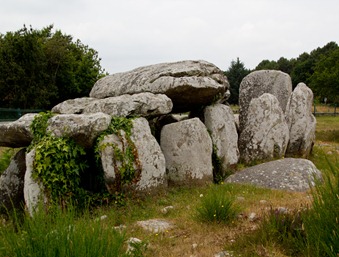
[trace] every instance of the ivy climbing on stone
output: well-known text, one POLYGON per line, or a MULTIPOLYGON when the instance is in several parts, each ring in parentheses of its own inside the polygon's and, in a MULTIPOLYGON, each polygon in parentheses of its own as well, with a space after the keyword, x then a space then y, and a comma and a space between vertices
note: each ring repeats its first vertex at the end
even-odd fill
POLYGON ((48 124, 48 119, 53 116, 51 112, 37 114, 32 123, 31 128, 34 138, 29 149, 35 148, 35 154, 33 168, 33 177, 41 182, 50 201, 56 203, 64 205, 71 201, 74 202, 84 198, 86 193, 85 190, 80 187, 81 175, 88 166, 85 159, 86 153, 83 147, 76 144, 72 139, 64 137, 56 137, 46 132, 48 124))
POLYGON ((98 137, 96 146, 96 150, 97 159, 100 160, 100 153, 107 147, 112 147, 114 154, 113 158, 113 162, 115 173, 115 179, 113 188, 111 189, 112 191, 121 192, 124 185, 129 186, 135 184, 139 181, 141 173, 141 167, 138 156, 138 153, 134 144, 131 138, 132 131, 133 125, 133 118, 117 117, 113 117, 109 128, 98 137), (102 143, 105 137, 113 134, 118 137, 122 147, 120 147, 116 144, 112 143, 102 143))

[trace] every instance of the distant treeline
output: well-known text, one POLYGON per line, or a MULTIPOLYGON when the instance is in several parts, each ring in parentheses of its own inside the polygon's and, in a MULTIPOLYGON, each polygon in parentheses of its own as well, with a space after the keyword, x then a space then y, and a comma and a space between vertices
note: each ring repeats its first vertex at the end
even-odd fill
MULTIPOLYGON (((264 60, 260 62, 254 70, 260 70, 267 69, 280 70, 287 73, 291 76, 293 87, 295 87, 298 83, 303 82, 312 89, 316 100, 321 101, 326 98, 328 103, 339 103, 339 48, 336 42, 330 42, 323 47, 319 47, 309 53, 304 52, 296 58, 289 59, 289 60, 283 57, 276 61, 272 60, 264 60)), ((232 61, 230 67, 225 73, 229 80, 231 87, 231 98, 229 101, 234 104, 238 103, 239 86, 242 79, 244 77, 252 71, 245 68, 245 65, 237 57, 237 61, 232 61)))

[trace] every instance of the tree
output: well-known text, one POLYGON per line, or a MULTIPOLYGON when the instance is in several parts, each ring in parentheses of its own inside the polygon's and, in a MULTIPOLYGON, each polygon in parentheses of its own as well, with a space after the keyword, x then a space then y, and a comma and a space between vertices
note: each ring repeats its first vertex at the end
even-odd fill
POLYGON ((238 57, 236 61, 232 60, 230 66, 226 72, 225 70, 225 75, 226 75, 230 84, 230 91, 231 95, 229 99, 228 100, 229 103, 234 104, 238 104, 239 98, 239 90, 240 84, 243 78, 250 73, 250 70, 246 69, 243 63, 242 63, 238 57))
POLYGON ((300 55, 299 56, 295 61, 294 68, 292 69, 291 76, 293 85, 296 86, 298 83, 303 82, 307 84, 311 84, 311 83, 310 79, 314 72, 315 67, 318 61, 319 61, 325 56, 327 56, 331 54, 334 50, 338 49, 338 45, 334 42, 330 42, 325 45, 326 46, 320 47, 318 47, 318 48, 314 50, 309 54, 305 52, 300 55))
POLYGON ((63 34, 59 29, 53 33, 53 26, 51 25, 40 30, 25 27, 15 32, 8 32, 4 35, 0 34, 0 107, 25 108, 38 108, 47 109, 64 100, 88 95, 95 81, 104 75, 104 71, 101 67, 97 51, 83 44, 77 39, 74 43, 72 36, 63 34))
POLYGON ((265 60, 261 61, 256 67, 255 70, 278 70, 278 66, 276 61, 265 60))
POLYGON ((325 97, 330 101, 337 103, 339 102, 339 47, 333 51, 327 56, 323 56, 316 64, 314 68, 314 72, 310 78, 310 86, 313 90, 316 95, 321 99, 325 97))

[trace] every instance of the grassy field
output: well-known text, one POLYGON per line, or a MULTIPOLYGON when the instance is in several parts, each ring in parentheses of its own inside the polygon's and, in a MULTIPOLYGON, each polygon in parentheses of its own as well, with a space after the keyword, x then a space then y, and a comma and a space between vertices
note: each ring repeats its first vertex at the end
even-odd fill
MULTIPOLYGON (((14 229, 11 220, 4 219, 0 225, 0 256, 25 256, 26 251, 33 251, 32 256, 123 256, 126 248, 126 240, 131 237, 139 238, 143 242, 131 256, 211 256, 222 251, 227 251, 235 256, 316 256, 309 253, 309 255, 291 252, 289 247, 270 238, 264 230, 268 230, 266 220, 268 213, 280 207, 298 211, 306 206, 311 206, 313 197, 311 193, 297 193, 274 190, 262 189, 251 186, 228 184, 214 185, 210 184, 205 186, 193 187, 172 188, 152 195, 145 195, 140 198, 126 198, 124 206, 104 206, 79 217, 66 214, 58 214, 54 220, 43 215, 37 219, 38 225, 27 218, 29 225, 14 229), (227 222, 211 221, 201 221, 197 214, 203 199, 216 190, 233 201, 239 212, 238 218, 232 219, 227 222), (162 219, 174 224, 172 228, 160 233, 145 232, 135 222, 148 219, 162 219), (115 242, 111 252, 107 249, 98 249, 93 246, 92 249, 81 249, 86 245, 110 245, 115 242), (124 232, 118 235, 113 231, 115 226, 124 225, 124 232), (64 249, 60 253, 47 252, 48 248, 53 249, 64 249), (162 209, 168 206, 174 206, 167 213, 163 213, 162 209), (18 240, 17 247, 20 251, 10 247, 10 244, 15 245, 18 240), (32 227, 35 229, 33 235, 29 235, 32 227), (27 237, 34 238, 28 241, 27 237)), ((334 164, 339 156, 339 117, 317 117, 317 139, 311 159, 319 169, 325 172, 329 170, 328 159, 334 164)))
MULTIPOLYGON (((336 111, 335 109, 335 107, 331 105, 327 105, 321 104, 323 105, 316 105, 315 110, 317 111, 315 112, 324 113, 334 113, 335 111, 338 113, 339 112, 339 108, 336 108, 336 111)), ((314 105, 312 108, 312 113, 314 110, 314 105)))

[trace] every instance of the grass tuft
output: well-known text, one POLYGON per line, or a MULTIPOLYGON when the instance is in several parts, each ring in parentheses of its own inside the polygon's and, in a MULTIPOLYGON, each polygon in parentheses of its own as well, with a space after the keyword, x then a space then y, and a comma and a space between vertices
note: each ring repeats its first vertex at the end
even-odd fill
POLYGON ((196 212, 197 219, 203 222, 228 223, 235 219, 239 213, 239 207, 235 206, 233 197, 230 196, 229 192, 225 192, 223 185, 213 185, 205 195, 200 195, 201 199, 200 204, 197 205, 196 212))

